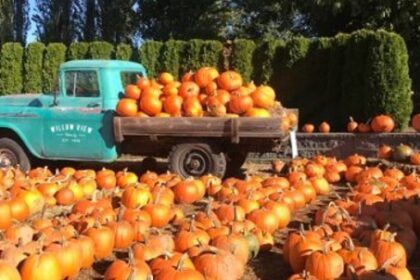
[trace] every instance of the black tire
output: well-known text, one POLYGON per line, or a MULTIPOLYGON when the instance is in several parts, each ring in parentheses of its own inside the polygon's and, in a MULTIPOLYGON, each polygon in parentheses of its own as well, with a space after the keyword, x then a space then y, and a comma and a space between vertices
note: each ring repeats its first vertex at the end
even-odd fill
POLYGON ((7 138, 0 138, 0 167, 14 167, 19 165, 20 169, 26 172, 31 169, 31 165, 30 160, 24 149, 15 141, 11 139, 7 138))
POLYGON ((204 175, 211 174, 223 178, 226 171, 226 158, 224 153, 218 151, 217 148, 212 148, 209 144, 201 143, 187 143, 185 144, 180 144, 173 146, 169 156, 169 169, 173 172, 185 178, 192 176, 193 177, 200 177, 204 175))

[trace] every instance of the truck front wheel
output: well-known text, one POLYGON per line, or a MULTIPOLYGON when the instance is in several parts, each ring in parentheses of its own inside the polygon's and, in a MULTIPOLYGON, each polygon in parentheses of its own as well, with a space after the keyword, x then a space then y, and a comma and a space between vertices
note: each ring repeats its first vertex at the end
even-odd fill
POLYGON ((30 170, 31 166, 30 161, 27 155, 22 147, 15 141, 11 139, 7 138, 0 138, 0 167, 14 167, 19 165, 22 170, 26 172, 30 170))
POLYGON ((217 151, 217 149, 213 148, 209 145, 204 143, 190 143, 186 144, 180 144, 173 147, 169 155, 169 169, 173 172, 185 178, 192 176, 193 177, 198 177, 209 174, 215 175, 221 177, 225 176, 226 168, 226 158, 224 153, 217 151))

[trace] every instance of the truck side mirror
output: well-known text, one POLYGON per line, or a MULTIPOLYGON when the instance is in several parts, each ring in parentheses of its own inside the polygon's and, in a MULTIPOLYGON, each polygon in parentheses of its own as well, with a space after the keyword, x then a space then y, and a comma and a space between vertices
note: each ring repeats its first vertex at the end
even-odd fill
POLYGON ((57 96, 58 96, 58 92, 56 91, 55 90, 53 97, 53 102, 52 106, 56 106, 60 104, 59 103, 57 96))

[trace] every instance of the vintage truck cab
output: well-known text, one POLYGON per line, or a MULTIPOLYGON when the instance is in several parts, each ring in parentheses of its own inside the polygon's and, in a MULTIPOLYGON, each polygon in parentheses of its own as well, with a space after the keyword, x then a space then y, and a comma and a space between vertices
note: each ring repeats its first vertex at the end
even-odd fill
POLYGON ((174 118, 144 117, 118 117, 114 110, 127 84, 136 83, 139 76, 146 77, 146 69, 140 64, 126 61, 106 60, 80 60, 63 63, 59 70, 57 84, 52 91, 39 94, 8 95, 0 97, 0 167, 20 165, 23 170, 31 169, 32 158, 86 162, 111 162, 124 159, 127 154, 130 158, 141 158, 147 156, 168 158, 170 170, 184 176, 200 176, 210 173, 223 177, 228 167, 233 170, 237 170, 245 160, 248 152, 255 151, 269 150, 276 141, 288 135, 282 127, 282 118, 277 115, 267 118, 242 117, 238 118, 220 117, 203 117, 197 118, 178 117, 174 118))
POLYGON ((67 62, 62 64, 59 71, 59 79, 54 91, 37 94, 25 94, 4 96, 0 97, 0 165, 4 166, 20 164, 21 168, 25 170, 30 169, 30 156, 42 159, 110 162, 115 160, 118 156, 117 148, 113 139, 112 119, 116 105, 127 83, 135 83, 137 75, 146 76, 146 71, 141 64, 124 61, 100 60, 80 60, 67 62))

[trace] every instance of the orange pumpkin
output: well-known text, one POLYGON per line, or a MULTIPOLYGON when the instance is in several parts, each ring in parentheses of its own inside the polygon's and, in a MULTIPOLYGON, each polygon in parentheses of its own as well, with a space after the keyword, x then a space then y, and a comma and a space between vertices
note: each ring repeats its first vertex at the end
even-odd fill
POLYGON ((64 278, 61 271, 60 265, 57 259, 54 255, 55 254, 48 252, 32 255, 25 259, 21 266, 20 271, 21 276, 22 280, 39 280, 43 279, 56 280, 60 280, 64 278))
POLYGON ((358 127, 358 123, 351 117, 349 117, 349 122, 347 124, 347 131, 351 133, 357 132, 358 127))
POLYGON ((162 90, 164 95, 167 96, 178 95, 180 84, 181 86, 181 83, 177 81, 173 82, 172 82, 164 86, 163 90, 162 90))
POLYGON ((393 119, 390 116, 386 115, 378 115, 373 118, 371 123, 371 127, 373 131, 373 132, 380 133, 385 133, 390 132, 394 129, 395 125, 395 123, 393 119))
POLYGON ((315 128, 316 127, 312 124, 306 124, 302 127, 302 131, 306 133, 310 133, 314 132, 315 128))
POLYGON ((183 98, 179 96, 175 95, 170 95, 172 96, 167 97, 164 102, 163 105, 164 111, 174 117, 180 117, 182 114, 182 110, 183 98))
POLYGON ((201 67, 195 74, 194 79, 197 84, 200 88, 205 88, 210 84, 219 76, 219 72, 215 68, 211 67, 201 67))
POLYGON ((420 113, 418 113, 414 115, 411 120, 411 124, 414 129, 418 132, 420 132, 420 113))
POLYGON ((196 96, 192 96, 185 99, 184 100, 183 105, 183 109, 186 117, 202 117, 203 115, 203 109, 201 104, 199 100, 196 96))
POLYGON ((229 103, 229 111, 236 114, 243 114, 250 110, 253 106, 253 99, 249 96, 232 95, 230 100, 229 103))
POLYGON ((371 131, 371 127, 369 123, 359 123, 358 127, 358 131, 361 133, 367 133, 371 131))
POLYGON ((9 264, 2 260, 1 262, 0 260, 0 273, 2 277, 2 279, 9 280, 20 280, 21 278, 21 277, 17 269, 13 266, 9 264))
POLYGON ((271 87, 267 86, 261 86, 251 93, 251 96, 253 100, 254 105, 261 108, 268 109, 274 106, 275 100, 275 92, 271 87))
POLYGON ((319 126, 318 128, 320 132, 325 133, 329 133, 330 131, 330 125, 326 122, 322 122, 319 126))
POLYGON ((188 82, 182 82, 180 87, 179 90, 179 95, 183 98, 185 99, 189 97, 196 97, 199 95, 200 91, 200 90, 199 86, 195 83, 191 81, 186 81, 188 82))
POLYGON ((271 113, 267 110, 262 108, 251 108, 246 112, 245 116, 250 117, 268 118, 271 117, 271 113))
POLYGON ((140 101, 140 107, 141 111, 145 113, 150 116, 155 116, 160 113, 161 113, 162 109, 162 104, 161 100, 157 97, 156 97, 149 95, 143 95, 140 101))
POLYGON ((142 90, 150 86, 151 84, 149 79, 141 77, 140 76, 137 80, 137 87, 141 90, 142 90))
POLYGON ((305 265, 305 270, 312 275, 321 280, 333 279, 337 279, 343 274, 344 270, 344 264, 343 260, 339 254, 335 252, 327 252, 329 251, 320 252, 318 251, 308 256, 305 265))
POLYGON ((418 152, 413 153, 410 157, 410 162, 414 165, 420 165, 420 153, 418 152))
POLYGON ((161 85, 166 85, 172 82, 174 82, 174 77, 171 73, 165 72, 163 72, 159 74, 159 78, 158 79, 159 83, 163 84, 161 85))
POLYGON ((378 149, 378 158, 385 159, 390 159, 392 156, 392 148, 390 146, 383 144, 378 149))
POLYGON ((217 81, 219 88, 229 91, 233 91, 238 89, 242 86, 243 82, 242 78, 240 74, 234 71, 226 71, 221 74, 218 76, 217 81))
POLYGON ((141 95, 141 91, 139 87, 137 85, 133 85, 129 84, 131 85, 127 85, 125 89, 125 97, 130 98, 135 100, 139 100, 141 95))
POLYGON ((134 99, 128 98, 123 98, 118 102, 116 110, 117 114, 121 116, 128 117, 136 116, 138 111, 138 107, 137 103, 134 99))

